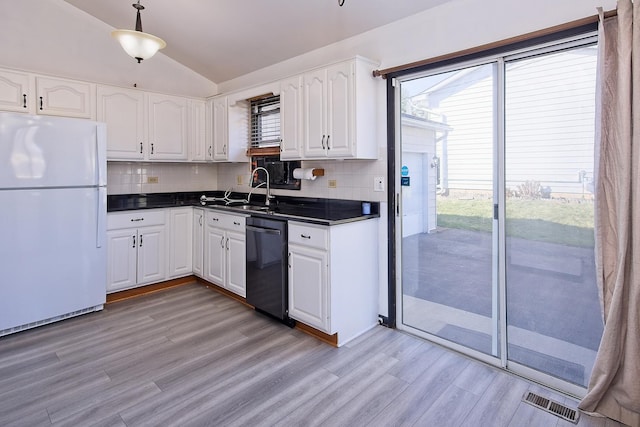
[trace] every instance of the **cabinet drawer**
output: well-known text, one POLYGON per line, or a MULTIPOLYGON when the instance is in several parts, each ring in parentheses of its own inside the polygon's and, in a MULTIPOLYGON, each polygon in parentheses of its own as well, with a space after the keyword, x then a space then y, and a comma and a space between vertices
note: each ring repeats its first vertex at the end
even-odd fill
POLYGON ((328 230, 324 227, 316 227, 304 224, 293 222, 288 222, 288 242, 291 244, 296 244, 323 249, 328 249, 328 230))
POLYGON ((246 217, 241 215, 231 215, 219 212, 215 210, 210 210, 206 212, 206 222, 208 225, 227 230, 232 230, 245 233, 246 217))
POLYGON ((129 228, 135 228, 156 225, 164 225, 165 221, 165 215, 164 210, 159 209, 157 210, 139 210, 122 212, 110 213, 107 216, 107 230, 111 230, 129 228))

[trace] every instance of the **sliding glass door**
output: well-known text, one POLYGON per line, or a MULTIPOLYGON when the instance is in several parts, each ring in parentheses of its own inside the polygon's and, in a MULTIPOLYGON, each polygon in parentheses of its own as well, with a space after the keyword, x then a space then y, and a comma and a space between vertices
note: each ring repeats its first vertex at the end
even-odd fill
POLYGON ((400 189, 402 200, 402 286, 403 322, 411 327, 489 355, 498 356, 497 333, 497 279, 494 268, 496 224, 493 217, 495 193, 494 171, 495 167, 495 105, 496 63, 473 66, 426 76, 403 82, 401 88, 401 166, 400 189))
POLYGON ((506 64, 505 79, 505 196, 506 257, 505 261, 508 352, 509 360, 580 386, 587 386, 592 366, 602 333, 594 260, 594 218, 593 189, 596 45, 589 45, 512 59, 506 64))
POLYGON ((596 43, 591 36, 558 44, 424 73, 400 79, 395 93, 398 99, 396 159, 397 169, 396 184, 400 208, 397 220, 399 326, 440 343, 577 395, 586 387, 602 332, 594 268, 593 197, 596 43))

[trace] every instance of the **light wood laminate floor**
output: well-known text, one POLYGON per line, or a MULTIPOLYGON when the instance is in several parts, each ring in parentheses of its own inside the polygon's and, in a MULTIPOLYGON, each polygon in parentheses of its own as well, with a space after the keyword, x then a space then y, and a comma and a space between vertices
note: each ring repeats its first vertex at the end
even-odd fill
MULTIPOLYGON (((103 311, 0 338, 0 426, 324 426, 570 426, 574 425, 520 401, 527 389, 575 407, 575 402, 518 378, 406 334, 379 326, 342 348, 336 349, 310 336, 266 318, 243 305, 198 284, 192 284, 110 305, 103 311)), ((614 421, 581 415, 579 426, 618 426, 614 421)))

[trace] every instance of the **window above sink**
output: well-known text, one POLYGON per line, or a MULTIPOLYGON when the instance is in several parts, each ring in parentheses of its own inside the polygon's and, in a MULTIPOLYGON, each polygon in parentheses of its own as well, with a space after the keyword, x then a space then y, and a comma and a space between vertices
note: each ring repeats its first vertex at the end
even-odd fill
MULTIPOLYGON (((301 161, 284 161, 280 160, 279 156, 252 156, 252 169, 259 167, 263 167, 269 171, 270 183, 271 188, 279 189, 300 190, 301 184, 301 180, 293 178, 293 169, 301 167, 301 161)), ((264 182, 264 174, 258 174, 250 178, 254 181, 250 185, 254 187, 264 182)))

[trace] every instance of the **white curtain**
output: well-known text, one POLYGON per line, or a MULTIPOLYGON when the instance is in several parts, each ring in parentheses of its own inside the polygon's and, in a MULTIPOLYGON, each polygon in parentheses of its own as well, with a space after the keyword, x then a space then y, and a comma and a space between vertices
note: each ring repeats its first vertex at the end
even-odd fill
POLYGON ((605 327, 586 396, 579 405, 579 409, 598 413, 632 426, 640 426, 640 34, 640 0, 618 0, 616 17, 603 19, 602 12, 599 33, 599 53, 596 131, 596 179, 595 202, 596 258, 598 281, 605 327))

